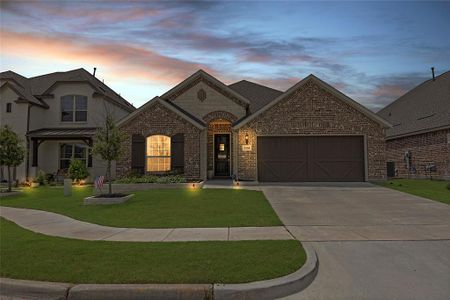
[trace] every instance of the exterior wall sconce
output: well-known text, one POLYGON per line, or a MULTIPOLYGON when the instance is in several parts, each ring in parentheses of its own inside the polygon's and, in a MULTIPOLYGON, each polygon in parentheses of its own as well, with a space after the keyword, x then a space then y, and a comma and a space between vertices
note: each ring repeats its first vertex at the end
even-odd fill
POLYGON ((249 136, 246 132, 245 137, 245 144, 248 145, 249 143, 249 136))

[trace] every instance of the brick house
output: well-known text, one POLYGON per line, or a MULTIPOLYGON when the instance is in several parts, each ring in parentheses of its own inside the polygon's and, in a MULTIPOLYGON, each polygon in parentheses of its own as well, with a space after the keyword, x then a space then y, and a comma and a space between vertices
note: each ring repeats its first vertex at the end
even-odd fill
POLYGON ((443 178, 450 178, 450 70, 441 75, 425 81, 381 110, 378 114, 394 126, 387 130, 386 148, 388 173, 389 177, 424 177, 432 175, 443 178))
POLYGON ((169 172, 179 172, 191 179, 201 179, 223 177, 232 177, 240 180, 289 182, 302 181, 366 181, 386 178, 385 129, 391 125, 383 119, 313 75, 307 77, 284 92, 244 80, 228 86, 204 71, 200 70, 161 96, 151 100, 119 122, 120 128, 125 132, 124 155, 117 163, 117 175, 124 175, 131 172, 163 174, 169 172))

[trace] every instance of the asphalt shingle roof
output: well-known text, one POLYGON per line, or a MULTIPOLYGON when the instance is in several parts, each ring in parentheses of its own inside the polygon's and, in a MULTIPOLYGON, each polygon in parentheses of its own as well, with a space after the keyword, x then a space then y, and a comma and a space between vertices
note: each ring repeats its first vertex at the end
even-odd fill
POLYGON ((244 80, 231 84, 227 86, 250 101, 250 112, 254 113, 267 104, 282 94, 284 92, 271 88, 252 82, 245 80, 244 80))
POLYGON ((42 101, 37 98, 41 95, 45 94, 48 89, 58 82, 89 82, 93 87, 97 89, 99 93, 105 96, 114 102, 130 111, 134 111, 135 107, 114 91, 83 68, 79 69, 72 70, 65 72, 57 72, 34 77, 27 78, 11 71, 8 71, 0 73, 0 78, 2 81, 7 81, 10 83, 20 87, 19 92, 24 93, 24 95, 28 101, 33 102, 39 101, 42 105, 42 101))
POLYGON ((16 92, 20 94, 20 96, 24 98, 24 100, 28 101, 37 105, 46 106, 46 104, 32 94, 31 87, 27 78, 23 76, 12 71, 8 71, 0 73, 0 86, 3 86, 5 84, 9 84, 16 92))
POLYGON ((436 77, 434 81, 430 79, 422 83, 399 98, 378 112, 378 115, 392 124, 392 128, 387 129, 387 138, 422 132, 444 127, 450 126, 450 70, 436 77))

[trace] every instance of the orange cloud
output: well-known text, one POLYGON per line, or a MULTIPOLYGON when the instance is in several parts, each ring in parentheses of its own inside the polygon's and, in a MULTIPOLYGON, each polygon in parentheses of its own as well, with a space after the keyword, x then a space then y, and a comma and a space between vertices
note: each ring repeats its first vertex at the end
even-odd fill
POLYGON ((110 77, 122 78, 126 77, 140 80, 144 79, 167 84, 176 84, 198 69, 202 68, 208 71, 211 71, 203 65, 165 56, 151 50, 132 45, 91 41, 70 36, 60 35, 56 37, 26 33, 20 33, 6 30, 2 30, 2 36, 1 51, 3 55, 25 57, 42 62, 43 60, 49 63, 55 60, 63 62, 66 61, 76 62, 84 65, 88 64, 107 69, 110 77))

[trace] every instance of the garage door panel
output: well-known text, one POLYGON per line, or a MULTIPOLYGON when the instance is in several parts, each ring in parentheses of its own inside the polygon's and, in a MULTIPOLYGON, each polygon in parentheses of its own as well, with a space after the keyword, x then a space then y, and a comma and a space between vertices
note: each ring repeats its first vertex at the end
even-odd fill
POLYGON ((308 144, 303 141, 296 139, 287 139, 284 137, 267 137, 263 139, 258 139, 258 149, 261 149, 261 151, 258 150, 258 157, 264 160, 287 161, 297 160, 302 158, 306 158, 308 144))
POLYGON ((361 181, 361 176, 360 167, 361 165, 359 161, 323 161, 321 162, 315 161, 312 169, 311 167, 312 177, 313 181, 361 181))
POLYGON ((259 175, 260 178, 265 178, 265 181, 270 181, 274 182, 279 181, 302 181, 307 179, 306 175, 307 161, 298 161, 294 162, 290 161, 265 161, 261 163, 259 175), (279 171, 282 170, 282 172, 279 171))
POLYGON ((276 137, 258 137, 257 143, 258 159, 258 181, 283 181, 287 182, 304 181, 364 181, 364 150, 363 137, 357 136, 313 136, 309 137, 289 136, 280 136, 276 137))

